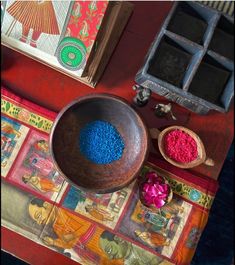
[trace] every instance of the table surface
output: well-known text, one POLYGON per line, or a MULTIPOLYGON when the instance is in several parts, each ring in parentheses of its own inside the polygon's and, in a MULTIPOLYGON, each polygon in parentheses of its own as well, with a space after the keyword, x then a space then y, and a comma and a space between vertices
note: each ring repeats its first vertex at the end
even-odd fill
MULTIPOLYGON (((72 100, 77 97, 92 93, 109 93, 120 96, 126 99, 131 103, 135 93, 132 88, 135 83, 134 81, 135 75, 144 62, 144 58, 164 19, 172 6, 172 2, 150 2, 134 2, 134 11, 100 81, 95 89, 89 87, 46 66, 8 48, 2 46, 2 84, 16 93, 45 107, 57 112, 72 100)), ((210 167, 205 165, 201 165, 193 169, 189 170, 196 175, 202 175, 217 179, 233 139, 234 129, 233 120, 234 112, 233 103, 230 108, 229 112, 225 114, 213 111, 209 112, 206 116, 201 116, 191 112, 173 102, 173 111, 177 119, 177 121, 157 118, 154 114, 153 109, 157 103, 168 103, 167 99, 154 94, 147 106, 138 109, 144 118, 148 127, 155 127, 160 129, 170 125, 179 125, 184 126, 196 132, 200 137, 204 143, 206 150, 207 156, 212 158, 215 162, 215 167, 210 167)), ((77 263, 63 256, 33 242, 2 227, 2 248, 6 251, 10 252, 15 255, 32 264, 71 264, 77 264, 77 263), (40 253, 40 259, 37 258, 40 253)), ((160 152, 152 147, 151 151, 156 153, 160 157, 160 152)))

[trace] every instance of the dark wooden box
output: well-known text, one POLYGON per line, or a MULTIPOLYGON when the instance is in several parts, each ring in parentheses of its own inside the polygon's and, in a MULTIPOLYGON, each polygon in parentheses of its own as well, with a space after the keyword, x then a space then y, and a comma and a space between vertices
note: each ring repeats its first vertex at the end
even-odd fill
POLYGON ((137 73, 135 80, 141 86, 149 88, 154 92, 180 104, 190 110, 199 114, 205 114, 211 109, 223 112, 227 112, 234 94, 234 28, 233 30, 234 20, 231 16, 227 16, 216 10, 196 2, 175 2, 172 9, 169 13, 160 31, 153 42, 145 59, 144 65, 137 73))

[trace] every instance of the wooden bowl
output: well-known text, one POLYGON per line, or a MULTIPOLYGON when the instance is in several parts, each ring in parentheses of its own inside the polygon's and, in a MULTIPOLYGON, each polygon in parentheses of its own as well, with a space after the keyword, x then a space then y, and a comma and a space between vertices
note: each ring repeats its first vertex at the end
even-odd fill
POLYGON ((154 128, 150 130, 150 133, 153 139, 158 139, 158 145, 160 153, 161 153, 165 160, 174 165, 180 168, 192 168, 197 166, 201 164, 205 164, 209 166, 214 166, 214 162, 211 158, 207 158, 205 148, 203 143, 198 135, 189 129, 181 126, 171 126, 167 128, 160 132, 158 129, 154 128), (177 129, 183 131, 188 134, 196 141, 197 145, 197 147, 198 155, 196 159, 188 163, 181 163, 176 161, 172 159, 168 156, 167 155, 164 148, 164 139, 165 135, 171 131, 177 129))
POLYGON ((53 125, 50 136, 50 150, 55 164, 59 172, 70 182, 74 185, 80 188, 97 193, 107 193, 116 191, 126 186, 134 180, 138 175, 147 157, 149 149, 149 132, 142 119, 132 107, 128 103, 119 97, 106 94, 93 94, 75 100, 62 109, 58 115, 53 125), (121 158, 109 164, 96 164, 90 161, 83 156, 80 151, 78 142, 80 131, 86 124, 96 120, 102 120, 111 123, 119 132, 125 143, 125 147, 121 158))

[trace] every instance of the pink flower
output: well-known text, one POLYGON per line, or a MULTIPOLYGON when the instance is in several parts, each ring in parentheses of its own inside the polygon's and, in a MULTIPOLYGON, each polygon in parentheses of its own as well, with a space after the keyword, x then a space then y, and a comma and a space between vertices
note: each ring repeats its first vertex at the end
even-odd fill
POLYGON ((146 181, 142 184, 141 188, 141 192, 143 196, 144 202, 147 206, 153 205, 154 203, 155 207, 160 208, 166 203, 168 196, 170 192, 170 188, 168 184, 166 183, 165 182, 164 178, 160 176, 158 176, 156 172, 148 172, 146 175, 146 181))

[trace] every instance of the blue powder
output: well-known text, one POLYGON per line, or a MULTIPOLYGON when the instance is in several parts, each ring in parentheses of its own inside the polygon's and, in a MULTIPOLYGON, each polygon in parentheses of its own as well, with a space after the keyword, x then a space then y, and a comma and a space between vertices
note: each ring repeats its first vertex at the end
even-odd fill
POLYGON ((105 121, 98 120, 89 123, 81 129, 79 138, 79 142, 80 152, 89 160, 97 164, 108 164, 120 159, 123 153, 124 147, 125 147, 124 142, 122 138, 116 128, 111 124, 105 121))

